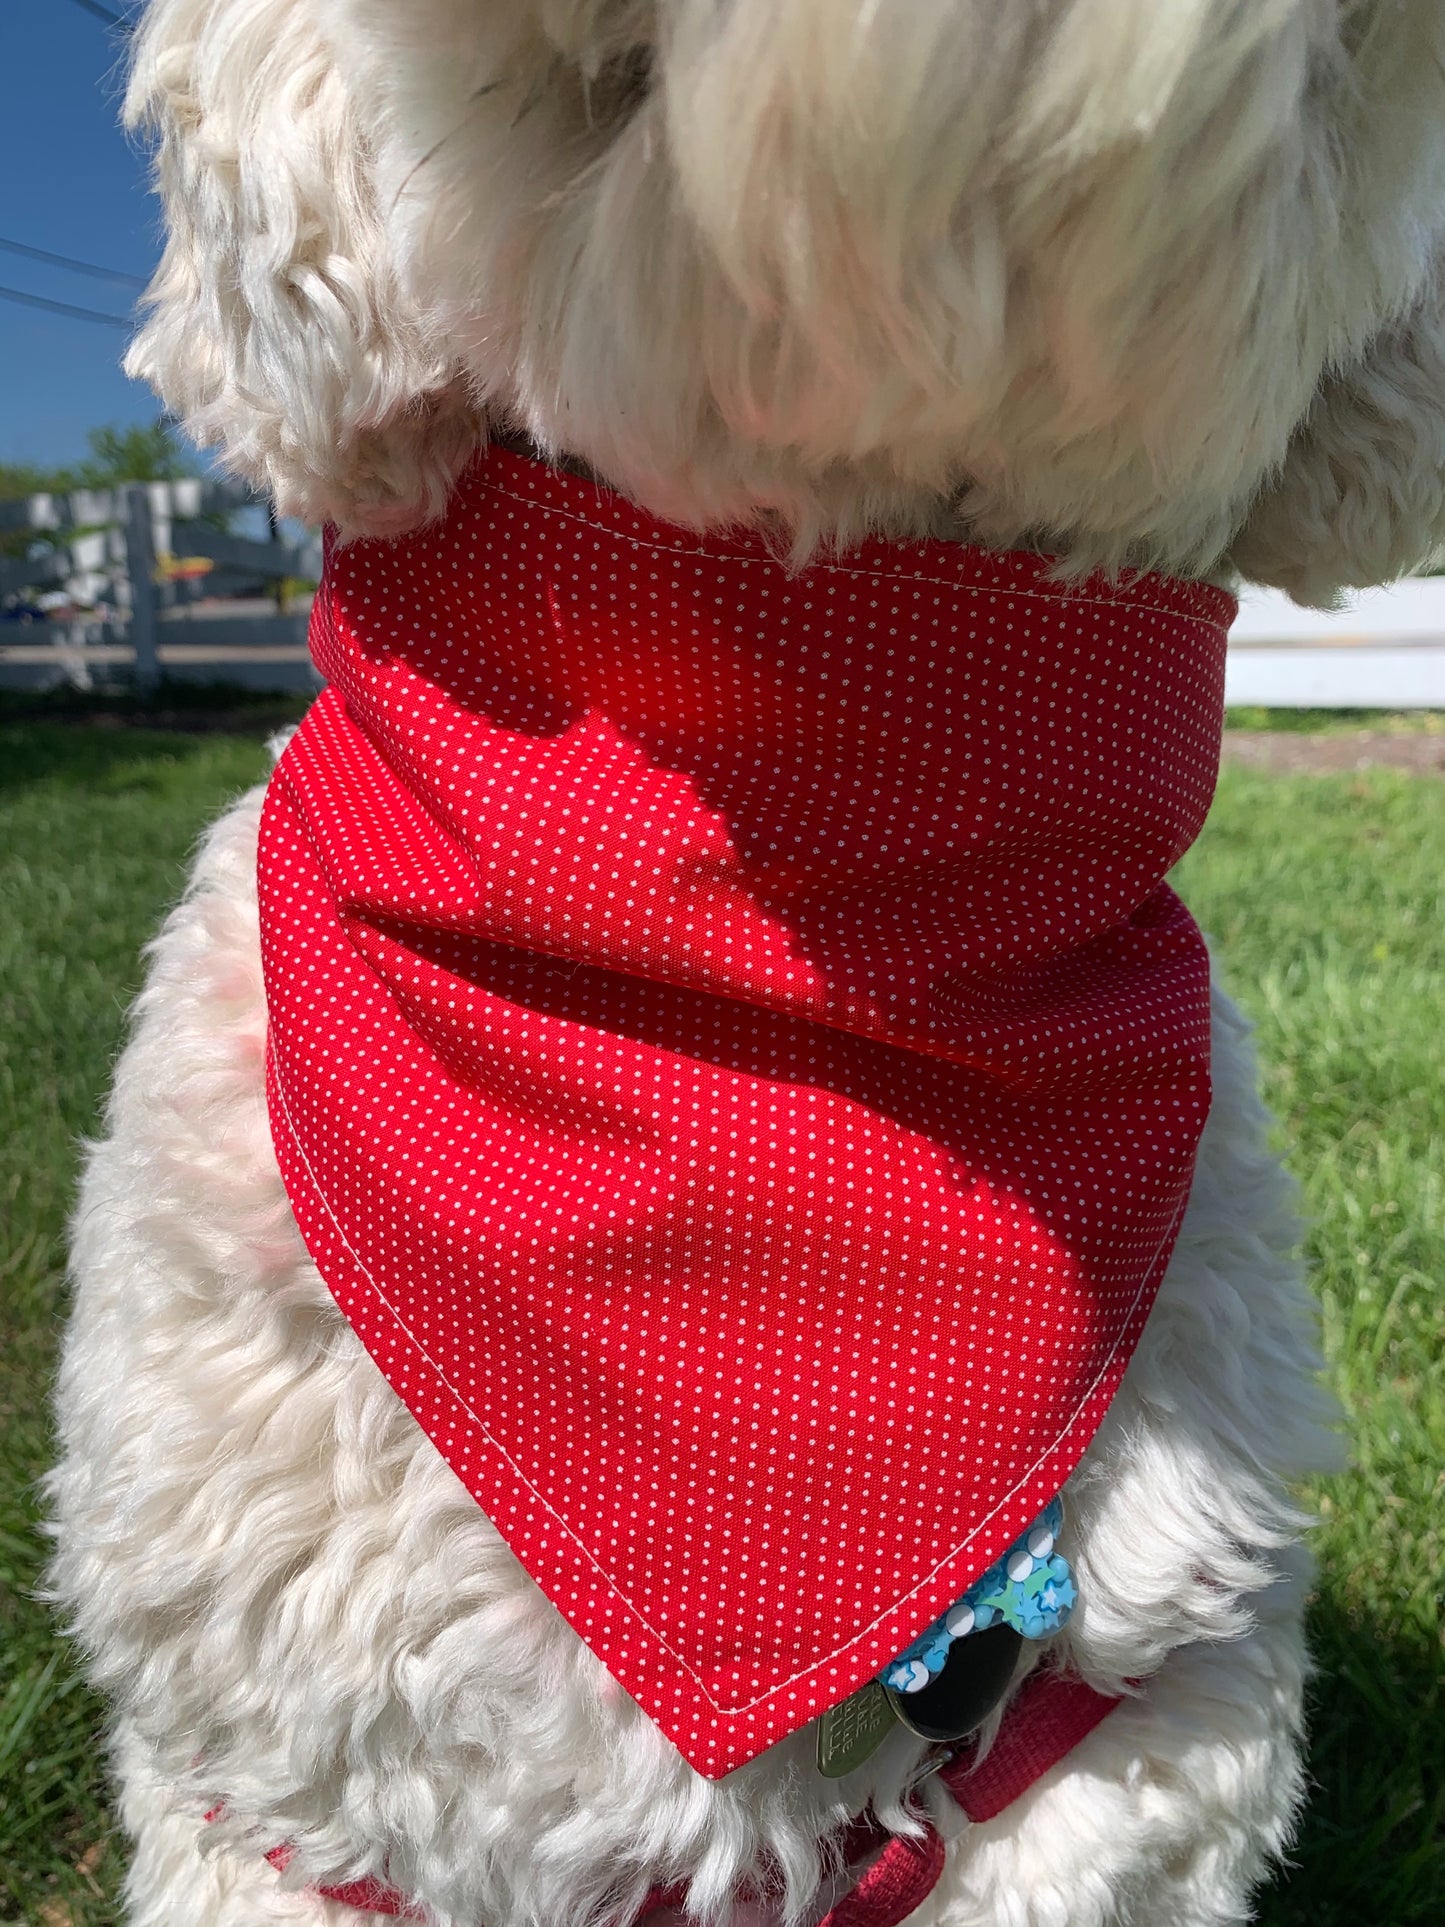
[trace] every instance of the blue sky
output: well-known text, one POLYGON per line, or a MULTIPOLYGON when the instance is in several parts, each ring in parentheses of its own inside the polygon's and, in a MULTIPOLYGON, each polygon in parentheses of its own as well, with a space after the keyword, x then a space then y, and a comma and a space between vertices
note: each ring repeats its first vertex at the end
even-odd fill
MULTIPOLYGON (((159 254, 159 206, 147 191, 147 161, 118 126, 124 39, 74 0, 0 0, 0 182, 0 237, 143 277, 149 275, 159 254)), ((86 430, 101 423, 154 420, 158 408, 147 390, 127 381, 117 366, 127 338, 123 329, 31 310, 0 298, 0 460, 66 462, 84 453, 86 430)), ((95 279, 0 251, 0 285, 116 315, 126 315, 139 290, 123 284, 95 279)), ((128 0, 104 0, 114 12, 130 11, 128 0)))

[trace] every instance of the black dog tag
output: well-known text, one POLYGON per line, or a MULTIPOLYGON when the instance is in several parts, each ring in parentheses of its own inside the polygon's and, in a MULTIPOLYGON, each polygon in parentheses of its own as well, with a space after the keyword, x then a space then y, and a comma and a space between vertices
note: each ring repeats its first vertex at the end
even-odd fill
POLYGON ((953 1641, 941 1672, 917 1692, 901 1692, 886 1686, 882 1688, 896 1718, 913 1733, 930 1741, 951 1743, 975 1731, 1002 1697, 1012 1676, 1022 1639, 1017 1630, 1002 1622, 953 1641))

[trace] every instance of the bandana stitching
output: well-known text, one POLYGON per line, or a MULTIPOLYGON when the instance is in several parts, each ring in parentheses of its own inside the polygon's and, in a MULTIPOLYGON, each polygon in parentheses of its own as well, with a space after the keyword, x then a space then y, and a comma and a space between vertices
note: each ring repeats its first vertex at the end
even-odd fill
POLYGON ((876 541, 794 573, 755 529, 695 537, 611 495, 500 455, 465 476, 443 525, 398 543, 331 544, 311 643, 331 685, 282 761, 259 845, 273 1131, 304 1239, 367 1351, 543 1592, 700 1772, 724 1774, 808 1722, 904 1646, 1069 1478, 1118 1385, 1177 1236, 1210 1084, 1203 942, 1163 877, 1202 819, 1216 760, 1228 592, 1150 575, 1062 584, 1049 558, 876 541))
MULTIPOLYGON (((751 558, 709 548, 688 548, 654 542, 570 510, 514 493, 493 483, 482 482, 480 490, 513 502, 528 510, 563 519, 653 553, 718 562, 745 569, 756 562, 783 565, 767 553, 751 558)), ((1079 594, 1062 582, 1053 590, 1023 589, 990 583, 979 590, 986 595, 1118 611, 1122 597, 1126 597, 1128 611, 1146 613, 1200 625, 1213 635, 1230 626, 1216 618, 1190 612, 1183 605, 1187 597, 1181 595, 1179 605, 1134 600, 1125 584, 1114 599, 1079 594)), ((957 580, 908 571, 906 575, 853 567, 840 562, 817 559, 809 564, 809 570, 886 583, 923 583, 956 591, 961 586, 957 580)), ((1203 583, 1182 585, 1203 594, 1224 596, 1225 592, 1203 583)), ((1137 572, 1147 577, 1151 571, 1137 572)))
POLYGON ((853 1648, 881 1622, 930 1584, 936 1573, 965 1550, 1022 1486, 1026 1485, 1074 1425, 1117 1355, 1145 1289, 1152 1282, 1159 1251, 1166 1249, 1176 1236, 1177 1225, 1163 1239, 1121 1323, 1121 1333, 1066 1423, 1020 1479, 955 1547, 840 1647, 811 1659, 797 1672, 776 1682, 768 1691, 747 1702, 728 1705, 713 1698, 705 1682, 630 1599, 594 1553, 526 1473, 447 1376, 442 1366, 415 1336, 402 1313, 393 1304, 347 1236, 342 1223, 332 1209, 299 1134, 287 1100, 280 1063, 273 1057, 274 1081, 292 1143, 305 1166, 319 1202, 369 1288, 483 1435, 571 1541, 623 1606, 696 1684, 701 1695, 723 1718, 741 1717, 853 1648))

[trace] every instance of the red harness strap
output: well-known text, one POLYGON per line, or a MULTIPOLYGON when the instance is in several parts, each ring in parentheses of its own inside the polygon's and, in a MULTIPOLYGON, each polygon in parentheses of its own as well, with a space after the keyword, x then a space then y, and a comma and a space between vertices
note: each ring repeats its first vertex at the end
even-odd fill
MULTIPOLYGON (((1069 1674, 1047 1667, 1035 1672, 1023 1685, 991 1749, 980 1762, 965 1754, 941 1769, 940 1779, 970 1821, 981 1824, 999 1815, 1098 1726, 1119 1702, 1069 1674)), ((819 1927, 900 1927, 923 1903, 942 1874, 946 1844, 931 1825, 914 1838, 888 1834, 869 1816, 848 1827, 841 1842, 844 1865, 868 1863, 848 1893, 831 1909, 819 1927)), ((398 1890, 371 1879, 313 1889, 320 1898, 384 1916, 416 1920, 424 1917, 398 1890)), ((687 1889, 671 1887, 650 1892, 636 1921, 639 1927, 657 1910, 684 1906, 687 1889)), ((266 1858, 280 1871, 289 1864, 294 1849, 284 1845, 271 1849, 266 1858)))
POLYGON ((1025 1682, 987 1755, 975 1764, 967 1754, 942 1769, 941 1780, 970 1820, 979 1824, 996 1817, 1088 1736, 1119 1703, 1118 1698, 1098 1692, 1075 1675, 1051 1668, 1036 1670, 1025 1682))
MULTIPOLYGON (((421 1911, 413 1907, 403 1895, 389 1886, 374 1880, 369 1879, 357 1882, 317 1886, 312 1891, 321 1899, 340 1903, 359 1910, 381 1915, 409 1919, 423 1919, 421 1911)), ((266 1857, 278 1871, 285 1870, 293 1856, 293 1849, 287 1844, 269 1850, 266 1857)))

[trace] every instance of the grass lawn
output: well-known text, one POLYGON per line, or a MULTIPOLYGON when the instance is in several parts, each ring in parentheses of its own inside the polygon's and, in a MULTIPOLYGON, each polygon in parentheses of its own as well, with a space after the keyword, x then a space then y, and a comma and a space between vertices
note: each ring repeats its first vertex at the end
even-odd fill
MULTIPOLYGON (((1291 1866, 1261 1903, 1271 1927, 1410 1927, 1445 1915, 1445 1675, 1440 1596, 1445 1570, 1445 1389, 1445 1089, 1439 1044, 1445 964, 1445 783, 1394 771, 1286 777, 1229 769, 1209 828, 1182 868, 1183 888, 1220 950, 1232 988, 1258 1021, 1269 1084, 1312 1215, 1311 1247, 1333 1379, 1350 1416, 1355 1469, 1311 1495, 1320 1513, 1312 1804, 1291 1866)), ((232 715, 205 734, 38 719, 0 708, 0 1514, 0 1927, 99 1927, 114 1920, 122 1853, 107 1813, 97 1710, 30 1594, 42 1556, 33 1481, 49 1457, 44 1397, 63 1309, 62 1238, 80 1136, 92 1130, 147 936, 176 890, 196 830, 265 766, 259 726, 232 715)))

